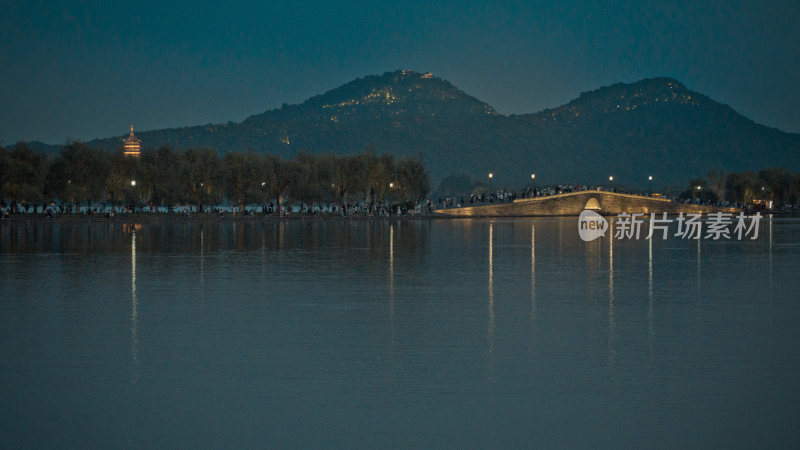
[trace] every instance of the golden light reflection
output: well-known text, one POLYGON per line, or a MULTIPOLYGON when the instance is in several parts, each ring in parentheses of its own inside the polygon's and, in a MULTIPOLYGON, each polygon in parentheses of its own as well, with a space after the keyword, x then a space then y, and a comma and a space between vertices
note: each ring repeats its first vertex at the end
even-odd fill
POLYGON ((493 224, 489 223, 488 256, 488 268, 489 274, 488 283, 489 305, 489 326, 490 324, 489 332, 492 333, 494 329, 494 313, 493 290, 493 224))
POLYGON ((138 302, 136 292, 136 231, 132 229, 131 234, 131 352, 131 358, 135 368, 139 366, 138 349, 138 302))
POLYGON ((488 323, 487 330, 488 352, 489 378, 492 382, 494 379, 494 372, 495 344, 494 340, 495 324, 494 302, 493 281, 493 224, 491 221, 489 224, 488 251, 488 323))
POLYGON ((603 244, 601 240, 597 239, 589 242, 584 242, 586 266, 587 268, 593 276, 601 271, 603 263, 602 248, 603 244))
POLYGON ((653 349, 654 327, 653 323, 654 317, 653 279, 653 239, 649 239, 648 260, 648 326, 649 348, 649 357, 652 362, 653 359, 653 349))
POLYGON ((127 223, 122 225, 123 232, 128 233, 130 233, 134 231, 140 231, 142 228, 142 224, 127 224, 127 223))
POLYGON ((615 366, 615 355, 616 351, 615 332, 615 327, 614 304, 615 300, 614 285, 614 269, 613 252, 614 234, 613 227, 614 223, 610 220, 609 225, 609 229, 607 234, 609 243, 609 313, 609 367, 614 370, 615 366))
POLYGON ((535 317, 536 302, 535 299, 535 225, 531 222, 531 320, 533 321, 535 317))

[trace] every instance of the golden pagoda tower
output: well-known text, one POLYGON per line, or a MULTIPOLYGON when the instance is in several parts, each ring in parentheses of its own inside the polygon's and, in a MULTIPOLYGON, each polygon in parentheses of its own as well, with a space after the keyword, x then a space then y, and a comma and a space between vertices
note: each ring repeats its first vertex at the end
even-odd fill
POLYGON ((124 156, 139 157, 141 153, 140 151, 141 147, 141 140, 136 137, 133 130, 133 125, 131 124, 129 136, 124 140, 123 152, 124 156))

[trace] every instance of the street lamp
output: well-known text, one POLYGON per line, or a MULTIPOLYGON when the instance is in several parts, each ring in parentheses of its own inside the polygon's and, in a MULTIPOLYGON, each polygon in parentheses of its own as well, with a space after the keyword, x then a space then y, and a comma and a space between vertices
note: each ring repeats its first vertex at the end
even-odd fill
POLYGON ((613 182, 614 178, 613 176, 609 176, 609 179, 611 187, 611 192, 614 192, 614 184, 613 182))
POLYGON ((650 186, 649 192, 649 196, 652 196, 652 183, 653 177, 651 176, 648 177, 650 186))
POLYGON ((533 196, 535 196, 536 189, 535 180, 535 174, 532 173, 531 176, 532 181, 533 185, 533 196))
POLYGON ((489 190, 488 195, 489 193, 489 199, 491 199, 492 185, 493 172, 488 174, 489 180, 489 190))
POLYGON ((134 209, 135 207, 136 199, 136 195, 135 191, 136 181, 132 179, 130 183, 133 191, 134 205, 134 209))

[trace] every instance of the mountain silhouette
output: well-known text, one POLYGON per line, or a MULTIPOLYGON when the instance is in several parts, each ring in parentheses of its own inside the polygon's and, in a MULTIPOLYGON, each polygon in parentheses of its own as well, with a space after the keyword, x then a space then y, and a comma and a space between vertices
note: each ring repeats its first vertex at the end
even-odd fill
MULTIPOLYGON (((240 123, 226 123, 138 132, 145 150, 167 144, 177 149, 213 147, 221 152, 238 151, 268 152, 289 158, 299 152, 350 154, 369 148, 402 156, 421 156, 434 178, 465 174, 484 181, 491 171, 498 186, 516 187, 529 181, 534 172, 538 183, 604 184, 612 174, 618 186, 643 187, 652 175, 657 186, 682 185, 694 177, 706 175, 709 170, 738 171, 777 167, 800 171, 800 136, 761 125, 670 78, 654 78, 628 84, 621 83, 588 92, 562 106, 536 113, 506 116, 433 74, 400 70, 361 78, 295 105, 287 105, 249 117, 240 123)), ((123 136, 87 142, 90 146, 117 151, 123 136)))

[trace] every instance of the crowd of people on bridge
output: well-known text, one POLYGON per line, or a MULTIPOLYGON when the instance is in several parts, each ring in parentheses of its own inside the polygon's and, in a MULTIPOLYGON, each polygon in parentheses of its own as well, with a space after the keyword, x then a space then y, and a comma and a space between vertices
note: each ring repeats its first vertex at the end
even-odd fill
POLYGON ((470 194, 468 198, 466 195, 453 195, 447 194, 439 197, 435 205, 435 209, 443 209, 501 203, 510 203, 517 199, 527 199, 539 197, 545 197, 560 194, 587 191, 598 191, 609 190, 608 186, 601 186, 557 184, 543 186, 542 188, 528 187, 523 190, 515 191, 504 189, 498 189, 491 192, 479 192, 470 194))

